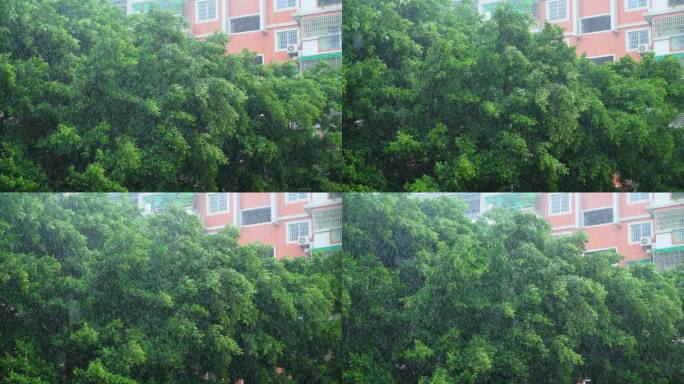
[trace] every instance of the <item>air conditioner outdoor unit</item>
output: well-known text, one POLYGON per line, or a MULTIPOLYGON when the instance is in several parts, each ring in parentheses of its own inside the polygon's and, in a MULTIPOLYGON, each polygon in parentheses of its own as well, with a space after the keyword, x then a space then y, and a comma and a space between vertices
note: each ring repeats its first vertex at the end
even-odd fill
POLYGON ((307 246, 310 244, 310 240, 308 236, 300 236, 298 240, 298 244, 303 247, 306 246, 307 246))
POLYGON ((650 247, 652 243, 652 241, 650 237, 642 237, 642 238, 640 242, 643 248, 644 247, 650 247))
POLYGON ((649 51, 649 47, 648 44, 640 44, 638 47, 638 52, 641 54, 645 53, 649 51))
POLYGON ((287 47, 287 53, 292 56, 297 55, 298 53, 298 48, 297 44, 289 44, 287 47))

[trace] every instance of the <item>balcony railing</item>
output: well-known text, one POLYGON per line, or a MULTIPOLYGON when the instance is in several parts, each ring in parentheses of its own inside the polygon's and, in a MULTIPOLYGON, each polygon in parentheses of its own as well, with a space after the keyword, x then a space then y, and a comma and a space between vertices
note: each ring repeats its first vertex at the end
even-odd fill
POLYGON ((667 231, 676 229, 680 228, 684 228, 684 208, 675 208, 677 209, 672 209, 661 211, 655 213, 656 225, 656 231, 667 231))
POLYGON ((653 28, 654 38, 666 38, 675 36, 684 35, 684 15, 669 16, 671 17, 654 18, 652 22, 653 28))

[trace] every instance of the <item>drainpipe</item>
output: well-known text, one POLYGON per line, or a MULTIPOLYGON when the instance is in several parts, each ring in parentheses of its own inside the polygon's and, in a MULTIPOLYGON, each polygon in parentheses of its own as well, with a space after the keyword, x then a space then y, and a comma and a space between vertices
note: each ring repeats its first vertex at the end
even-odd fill
POLYGON ((222 0, 222 30, 228 34, 230 30, 229 25, 229 13, 228 9, 230 0, 222 0))
POLYGON ((617 7, 616 0, 610 0, 610 4, 611 24, 611 29, 613 32, 617 32, 617 7))
POLYGON ((581 25, 579 17, 579 14, 580 0, 573 0, 573 31, 573 35, 577 37, 580 33, 581 29, 581 25))
POLYGON ((273 193, 270 193, 270 202, 272 223, 277 225, 278 223, 278 213, 277 204, 276 193, 271 192, 273 193))
POLYGON ((615 224, 619 224, 620 212, 620 196, 616 193, 612 193, 613 209, 613 223, 615 224))
POLYGON ((240 210, 239 199, 239 193, 230 193, 233 197, 233 224, 238 227, 242 226, 241 225, 241 219, 240 221, 241 216, 239 210, 240 210))
POLYGON ((267 10, 266 9, 265 0, 259 0, 260 12, 260 19, 261 29, 262 33, 266 33, 266 22, 267 24, 266 14, 267 10))
POLYGON ((583 218, 582 209, 583 211, 582 202, 582 193, 575 193, 575 216, 576 214, 575 223, 576 228, 582 228, 583 226, 583 218))

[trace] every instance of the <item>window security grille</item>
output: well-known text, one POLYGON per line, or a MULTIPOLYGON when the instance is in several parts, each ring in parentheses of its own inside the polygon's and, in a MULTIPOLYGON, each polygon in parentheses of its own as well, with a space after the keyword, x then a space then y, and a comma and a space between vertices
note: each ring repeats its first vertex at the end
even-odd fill
POLYGON ((297 32, 296 30, 290 30, 288 31, 280 31, 276 32, 277 36, 277 49, 282 50, 287 49, 288 45, 292 44, 296 45, 298 43, 297 32))
POLYGON ((255 15, 253 16, 238 17, 230 20, 230 33, 237 33, 260 30, 260 15, 255 15))
POLYGON ((549 21, 563 20, 567 18, 567 0, 550 0, 548 3, 549 21))
POLYGON ((341 34, 337 33, 339 34, 319 38, 319 47, 321 50, 325 50, 342 49, 342 43, 341 34))
POLYGON ((342 229, 340 228, 336 228, 331 231, 331 242, 335 243, 343 241, 342 240, 342 229))
POLYGON ((639 31, 628 31, 628 49, 633 50, 638 49, 639 45, 644 44, 649 45, 649 30, 641 30, 639 31))
POLYGON ((298 223, 288 223, 288 241, 293 242, 298 241, 300 237, 309 237, 309 222, 300 222, 298 223))
POLYGON ((329 15, 320 17, 308 18, 302 19, 301 23, 302 39, 307 39, 316 38, 338 34, 341 29, 342 19, 342 14, 336 14, 334 15, 329 15))
POLYGON ((684 35, 684 15, 678 15, 674 16, 654 19, 652 21, 652 26, 654 33, 654 37, 662 38, 680 35, 684 35))
POLYGON ((684 251, 676 251, 672 252, 663 252, 655 253, 653 257, 656 268, 661 271, 672 269, 676 267, 684 261, 684 251))
POLYGON ((276 5, 276 9, 278 9, 291 8, 296 6, 296 0, 277 0, 276 5))
POLYGON ((684 50, 684 35, 680 35, 682 36, 678 36, 672 37, 671 43, 671 47, 673 51, 675 51, 684 50))
POLYGON ((650 223, 641 223, 639 224, 634 224, 629 226, 630 230, 630 241, 634 243, 640 242, 642 238, 646 237, 649 238, 652 236, 651 225, 650 223))
POLYGON ((287 193, 286 197, 288 202, 294 201, 307 199, 307 194, 306 192, 302 193, 300 192, 297 192, 293 193, 287 193))
POLYGON ((197 5, 197 10, 198 14, 197 17, 198 21, 202 21, 211 20, 216 18, 217 7, 216 0, 198 0, 197 5))
POLYGON ((559 193, 555 194, 551 194, 551 214, 557 214, 570 211, 570 195, 567 193, 559 193))
POLYGON ((228 195, 224 193, 211 193, 208 195, 209 201, 209 213, 224 212, 228 210, 228 195))
POLYGON ((323 230, 327 230, 335 228, 341 228, 342 224, 342 209, 338 207, 339 208, 333 208, 318 210, 313 212, 314 228, 315 231, 323 230))
POLYGON ((646 201, 649 199, 649 193, 629 193, 629 203, 646 201))
POLYGON ((647 0, 628 0, 627 8, 630 9, 638 8, 647 7, 647 0))
POLYGON ((656 221, 656 231, 666 231, 680 228, 684 228, 684 208, 674 209, 658 212, 655 213, 656 221))
POLYGON ((319 63, 324 62, 328 63, 331 66, 337 68, 341 68, 342 62, 342 57, 337 57, 333 58, 321 60, 300 61, 300 70, 303 71, 316 67, 319 63))

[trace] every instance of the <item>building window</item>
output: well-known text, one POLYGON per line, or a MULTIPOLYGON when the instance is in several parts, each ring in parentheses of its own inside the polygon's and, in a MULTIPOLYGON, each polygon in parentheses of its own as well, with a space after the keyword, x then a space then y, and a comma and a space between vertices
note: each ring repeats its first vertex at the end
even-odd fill
POLYGON ((554 21, 558 21, 567 19, 568 10, 567 4, 567 0, 548 0, 548 21, 552 22, 554 21))
POLYGON ((581 20, 581 30, 583 34, 594 33, 592 32, 610 31, 612 27, 611 22, 611 15, 605 15, 603 16, 589 17, 581 20))
POLYGON ((252 16, 248 16, 232 18, 230 21, 230 33, 238 33, 254 31, 260 30, 260 15, 254 15, 252 16))
POLYGON ((342 14, 336 14, 334 15, 328 15, 324 16, 303 18, 301 22, 302 39, 311 39, 338 34, 341 29, 342 21, 342 14))
POLYGON ((629 193, 628 195, 628 199, 629 203, 632 203, 645 202, 649 200, 650 194, 648 193, 629 193))
POLYGON ((306 237, 308 238, 310 234, 309 229, 309 221, 304 221, 302 222, 287 223, 287 241, 290 243, 297 242, 302 237, 306 237))
POLYGON ((287 47, 292 44, 297 46, 298 40, 298 33, 296 29, 291 30, 276 31, 276 51, 282 51, 287 50, 287 47))
POLYGON ((297 192, 295 193, 287 193, 286 196, 286 201, 289 202, 293 202, 297 201, 306 200, 308 199, 308 193, 304 192, 305 193, 297 192))
POLYGON ((673 243, 684 243, 684 228, 681 228, 673 230, 673 243))
POLYGON ((229 208, 228 197, 229 197, 228 193, 208 193, 208 211, 210 214, 217 213, 228 212, 229 208))
POLYGON ((627 3, 626 8, 629 10, 641 8, 646 8, 647 6, 647 0, 626 0, 627 3))
POLYGON ((590 58, 591 61, 598 65, 604 64, 607 63, 613 63, 614 61, 614 56, 612 55, 608 55, 610 56, 603 56, 590 58))
POLYGON ((657 270, 662 271, 671 269, 675 268, 682 263, 684 263, 684 251, 676 251, 672 252, 659 252, 654 254, 653 260, 656 265, 657 270))
POLYGON ((627 49, 631 51, 638 49, 640 45, 644 45, 649 46, 650 37, 648 28, 641 30, 627 31, 627 49))
POLYGON ((254 62, 258 65, 263 65, 264 63, 264 55, 262 54, 260 54, 256 56, 254 62))
POLYGON ((296 7, 296 0, 276 0, 276 10, 280 10, 285 9, 292 8, 296 7))
POLYGON ((561 214, 570 212, 570 193, 553 193, 549 195, 551 210, 551 214, 561 214))
POLYGON ((330 238, 330 242, 333 243, 340 243, 342 240, 342 229, 340 228, 336 228, 331 230, 330 238))
POLYGON ((196 5, 196 9, 197 21, 200 22, 215 20, 217 19, 217 0, 197 0, 196 5))
POLYGON ((241 215, 241 224, 242 226, 258 224, 267 223, 271 222, 271 207, 265 207, 263 208, 258 208, 252 209, 242 210, 241 215))
POLYGON ((314 226, 314 230, 327 230, 335 228, 341 228, 342 224, 342 209, 339 207, 335 208, 331 208, 327 209, 317 210, 313 212, 314 226))
POLYGON ((674 192, 676 193, 672 193, 672 200, 677 200, 684 199, 684 193, 682 192, 674 192))
POLYGON ((678 36, 672 37, 671 42, 671 50, 673 51, 677 51, 684 50, 684 35, 680 35, 682 36, 678 36))
POLYGON ((630 243, 640 243, 642 238, 651 238, 652 234, 652 227, 650 222, 643 222, 645 223, 630 224, 629 227, 630 239, 630 243))
POLYGON ((342 49, 342 38, 341 33, 333 35, 319 38, 319 50, 327 50, 342 49))
POLYGON ((610 223, 614 222, 613 221, 613 208, 604 208, 584 212, 584 226, 592 226, 610 223))

